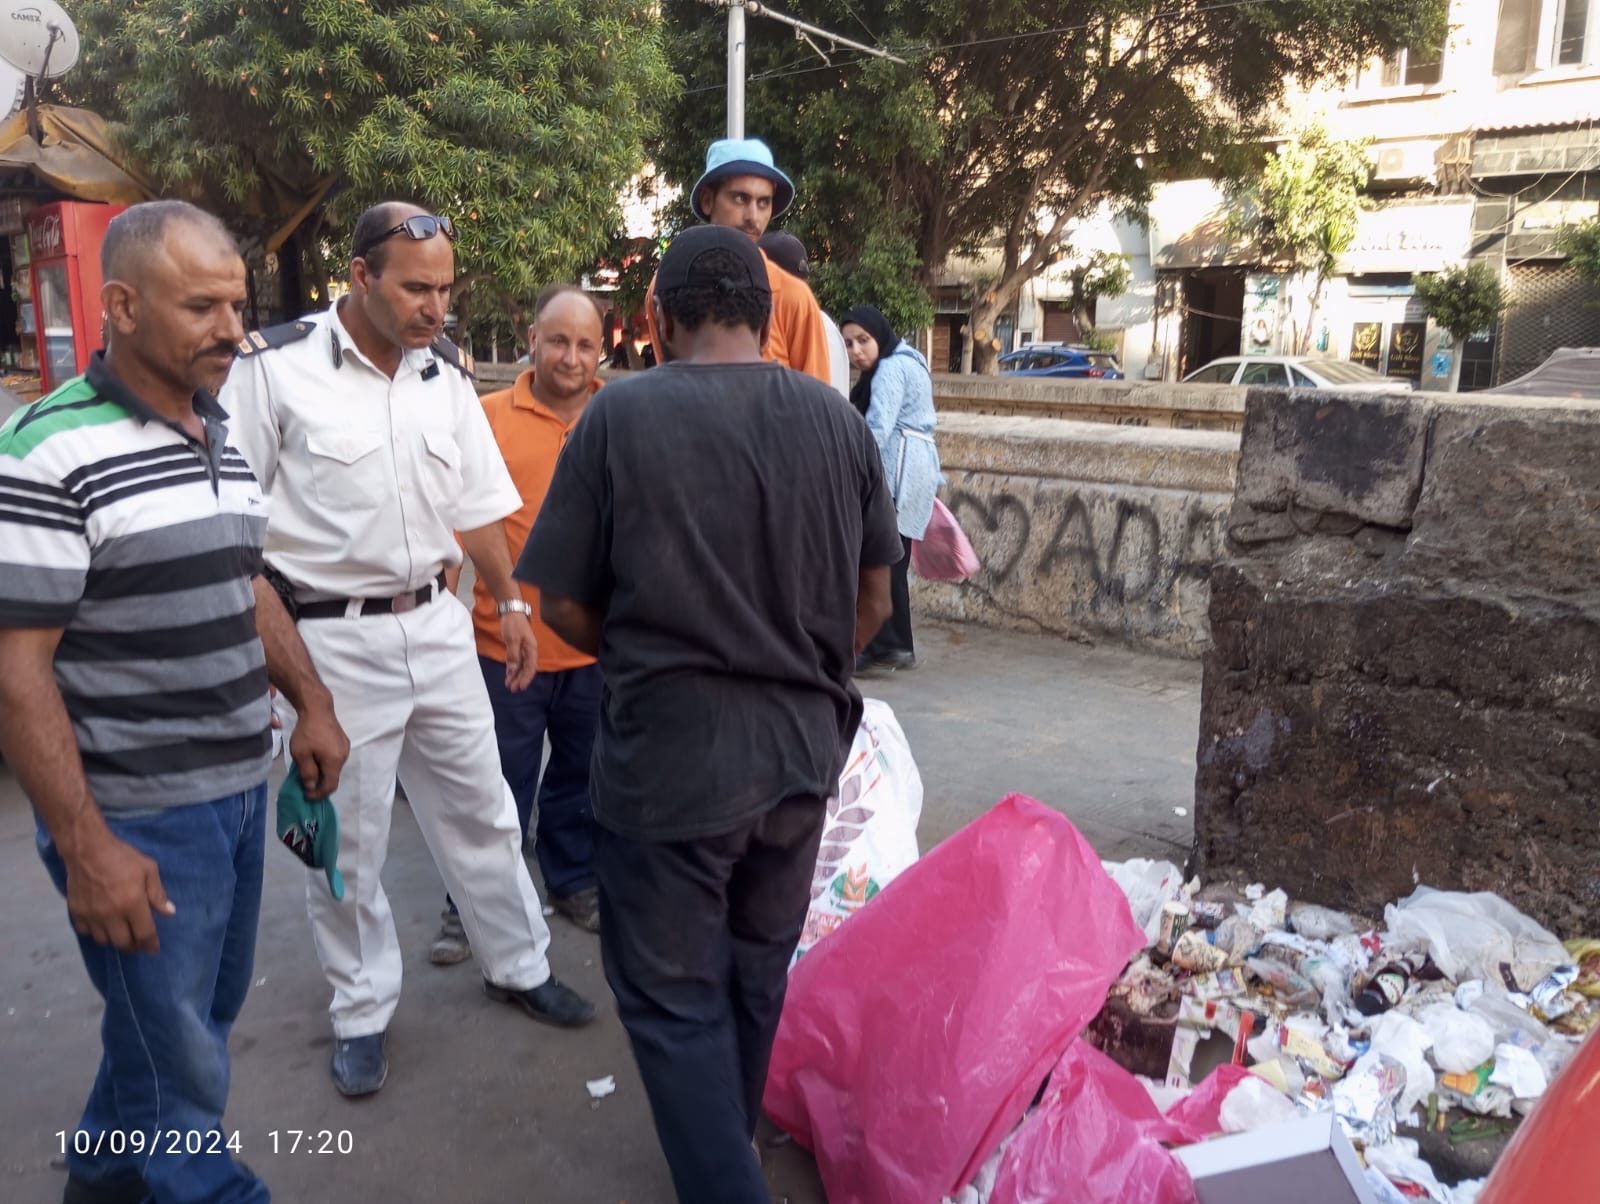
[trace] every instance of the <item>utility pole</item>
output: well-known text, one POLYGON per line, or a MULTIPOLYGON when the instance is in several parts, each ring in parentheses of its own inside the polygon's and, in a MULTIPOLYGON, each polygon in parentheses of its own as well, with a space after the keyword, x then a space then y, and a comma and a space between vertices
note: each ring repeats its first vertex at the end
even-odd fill
POLYGON ((745 0, 730 0, 728 7, 727 60, 727 138, 734 140, 744 139, 745 85, 745 49, 746 21, 745 0))
MULTIPOLYGON (((727 138, 740 139, 744 138, 745 92, 746 73, 745 55, 746 11, 764 16, 790 26, 796 30, 796 36, 810 42, 809 34, 827 40, 833 47, 844 46, 870 56, 904 64, 904 58, 776 11, 755 0, 706 0, 711 6, 728 8, 727 138)), ((828 61, 819 48, 818 54, 828 61)))

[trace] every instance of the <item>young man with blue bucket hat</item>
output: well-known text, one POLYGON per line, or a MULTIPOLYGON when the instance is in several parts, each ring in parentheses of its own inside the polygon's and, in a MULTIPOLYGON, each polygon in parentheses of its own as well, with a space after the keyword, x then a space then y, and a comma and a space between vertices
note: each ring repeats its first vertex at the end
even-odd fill
MULTIPOLYGON (((782 215, 794 200, 795 188, 789 177, 776 167, 770 148, 760 139, 724 139, 713 142, 707 152, 706 169, 689 194, 695 215, 708 224, 738 229, 758 243, 773 218, 782 215)), ((771 334, 764 350, 764 357, 831 384, 831 367, 826 324, 819 306, 807 283, 776 267, 763 251, 772 294, 771 334)), ((653 279, 644 306, 658 364, 666 361, 652 303, 656 285, 653 279)))

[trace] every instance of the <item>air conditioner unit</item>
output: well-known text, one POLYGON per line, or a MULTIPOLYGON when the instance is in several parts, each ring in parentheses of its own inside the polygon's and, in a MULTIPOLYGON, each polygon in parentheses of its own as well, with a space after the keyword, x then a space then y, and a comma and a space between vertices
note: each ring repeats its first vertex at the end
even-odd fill
POLYGON ((1409 142, 1382 145, 1377 148, 1377 162, 1373 177, 1375 181, 1411 181, 1431 178, 1434 173, 1438 144, 1433 142, 1409 142))

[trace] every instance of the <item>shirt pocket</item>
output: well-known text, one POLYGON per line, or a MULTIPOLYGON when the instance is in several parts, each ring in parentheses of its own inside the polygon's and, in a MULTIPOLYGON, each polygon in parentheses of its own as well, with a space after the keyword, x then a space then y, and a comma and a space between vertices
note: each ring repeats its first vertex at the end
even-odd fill
POLYGON ((422 459, 422 483, 429 501, 438 514, 445 515, 453 513, 463 490, 461 467, 462 456, 460 448, 452 434, 445 430, 425 429, 422 434, 425 453, 422 459))
POLYGON ((308 432, 306 440, 315 491, 319 502, 330 510, 347 512, 374 510, 382 504, 388 492, 379 451, 384 439, 376 432, 308 432))

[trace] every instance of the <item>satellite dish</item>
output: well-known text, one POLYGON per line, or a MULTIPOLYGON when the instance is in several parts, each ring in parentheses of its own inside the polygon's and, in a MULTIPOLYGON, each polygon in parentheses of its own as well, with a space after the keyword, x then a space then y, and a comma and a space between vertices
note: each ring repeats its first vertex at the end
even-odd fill
POLYGON ((79 55, 79 36, 71 20, 55 0, 0 0, 0 58, 29 77, 51 78, 63 75, 75 64, 79 55))
POLYGON ((22 72, 0 58, 0 120, 10 116, 22 108, 24 101, 25 76, 22 72))

